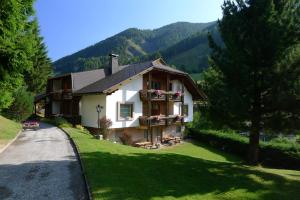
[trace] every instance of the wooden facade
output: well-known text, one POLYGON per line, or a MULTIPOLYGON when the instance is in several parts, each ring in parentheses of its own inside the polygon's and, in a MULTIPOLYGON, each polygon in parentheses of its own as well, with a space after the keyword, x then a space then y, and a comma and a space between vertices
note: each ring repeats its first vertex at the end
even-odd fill
POLYGON ((69 121, 73 124, 80 124, 79 106, 80 98, 79 96, 73 96, 72 89, 72 80, 71 75, 67 75, 69 76, 64 76, 51 79, 48 80, 46 92, 48 95, 46 100, 45 111, 45 115, 46 117, 50 117, 60 115, 67 119, 69 121), (53 102, 55 102, 57 106, 58 104, 59 106, 59 114, 53 113, 53 102))
MULTIPOLYGON (((153 131, 158 131, 162 133, 162 129, 165 127, 176 124, 178 125, 182 125, 184 119, 183 116, 173 115, 173 108, 174 102, 179 102, 184 103, 184 88, 182 84, 181 88, 180 95, 173 91, 172 90, 171 80, 178 79, 178 77, 166 72, 153 70, 143 75, 143 90, 140 91, 140 98, 142 102, 143 106, 143 115, 139 119, 140 127, 148 130, 150 137, 151 142, 153 142, 153 131)), ((162 134, 161 137, 162 140, 162 134)))

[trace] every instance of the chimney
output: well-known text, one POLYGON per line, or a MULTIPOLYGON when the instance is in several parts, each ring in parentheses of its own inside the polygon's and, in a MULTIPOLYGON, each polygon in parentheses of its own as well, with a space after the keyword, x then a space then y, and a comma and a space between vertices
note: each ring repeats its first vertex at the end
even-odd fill
POLYGON ((109 63, 109 65, 111 69, 111 74, 113 74, 119 71, 118 59, 118 55, 116 54, 109 54, 110 58, 109 63))

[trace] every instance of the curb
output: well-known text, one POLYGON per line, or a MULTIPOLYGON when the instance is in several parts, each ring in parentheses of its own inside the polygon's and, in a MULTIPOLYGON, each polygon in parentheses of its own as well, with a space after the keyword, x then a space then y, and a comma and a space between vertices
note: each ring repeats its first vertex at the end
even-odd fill
POLYGON ((63 131, 67 136, 71 143, 71 144, 73 147, 75 151, 76 156, 79 162, 80 167, 82 172, 83 179, 84 179, 86 191, 87 191, 88 197, 89 200, 93 200, 92 195, 90 189, 90 187, 87 181, 87 177, 86 176, 84 167, 80 154, 78 150, 79 149, 74 141, 66 131, 61 128, 57 126, 54 127, 56 127, 63 131))
POLYGON ((6 150, 20 135, 22 132, 22 128, 13 139, 1 149, 0 150, 0 154, 6 150))

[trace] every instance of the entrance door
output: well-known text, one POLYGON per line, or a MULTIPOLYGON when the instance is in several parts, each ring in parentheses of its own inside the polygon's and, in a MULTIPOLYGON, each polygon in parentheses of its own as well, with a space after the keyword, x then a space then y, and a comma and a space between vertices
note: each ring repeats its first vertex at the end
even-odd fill
POLYGON ((161 127, 153 127, 153 131, 152 129, 153 133, 153 143, 156 143, 159 142, 157 143, 161 142, 162 136, 162 131, 161 127))

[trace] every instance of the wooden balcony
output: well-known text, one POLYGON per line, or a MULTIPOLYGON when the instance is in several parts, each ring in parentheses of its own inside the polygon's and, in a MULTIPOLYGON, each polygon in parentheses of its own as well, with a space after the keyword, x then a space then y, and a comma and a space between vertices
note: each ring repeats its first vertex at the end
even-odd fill
POLYGON ((66 89, 62 90, 56 90, 49 93, 52 95, 53 100, 60 100, 64 99, 68 100, 72 99, 72 90, 70 89, 66 89))
POLYGON ((165 91, 161 90, 140 90, 140 97, 142 101, 146 101, 150 98, 151 101, 166 101, 167 95, 167 93, 165 91))
POLYGON ((183 93, 179 92, 168 92, 168 100, 171 101, 183 101, 184 95, 183 93))
POLYGON ((139 117, 140 126, 158 126, 171 125, 180 123, 184 123, 183 122, 184 117, 183 116, 173 115, 167 116, 161 115, 159 116, 150 116, 152 117, 143 116, 139 117))
POLYGON ((183 93, 179 92, 167 92, 163 90, 140 90, 140 98, 142 101, 146 101, 150 99, 152 101, 167 101, 165 100, 174 101, 183 101, 183 93))

